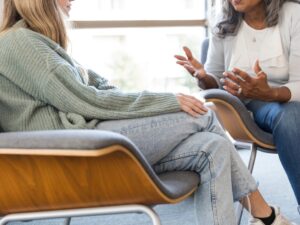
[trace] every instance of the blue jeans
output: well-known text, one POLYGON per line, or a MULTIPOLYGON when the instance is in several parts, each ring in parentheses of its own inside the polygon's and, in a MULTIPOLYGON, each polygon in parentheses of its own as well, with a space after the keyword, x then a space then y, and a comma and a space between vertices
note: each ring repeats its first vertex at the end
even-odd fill
POLYGON ((201 183, 194 196, 195 213, 198 225, 228 225, 236 224, 233 202, 235 200, 239 200, 257 189, 256 183, 237 153, 232 144, 227 138, 219 124, 214 113, 210 111, 205 115, 194 118, 183 112, 179 113, 166 114, 157 116, 134 119, 108 121, 98 124, 97 129, 114 131, 130 138, 139 148, 158 174, 168 171, 183 170, 196 171, 201 177, 201 183))
POLYGON ((299 206, 300 203, 300 134, 300 102, 290 102, 286 103, 268 102, 254 100, 249 103, 246 106, 249 110, 253 112, 253 115, 256 122, 262 129, 273 134, 274 140, 275 145, 281 162, 286 172, 296 197, 299 206))

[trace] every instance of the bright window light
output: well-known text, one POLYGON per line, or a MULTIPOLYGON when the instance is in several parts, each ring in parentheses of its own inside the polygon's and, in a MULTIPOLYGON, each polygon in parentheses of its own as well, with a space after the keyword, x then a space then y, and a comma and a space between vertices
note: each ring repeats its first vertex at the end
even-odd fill
POLYGON ((201 44, 206 35, 206 28, 200 25, 186 26, 182 25, 162 26, 157 25, 144 27, 132 27, 132 21, 150 20, 157 21, 200 20, 204 19, 205 4, 205 0, 94 0, 88 0, 88 5, 86 0, 76 0, 73 4, 71 18, 74 21, 88 21, 86 23, 98 21, 102 22, 111 21, 119 22, 125 27, 111 28, 107 28, 100 27, 91 29, 87 26, 80 29, 74 29, 70 31, 70 37, 71 43, 70 52, 75 59, 84 66, 92 69, 108 79, 115 85, 126 91, 136 91, 140 90, 163 91, 191 93, 195 92, 199 90, 194 79, 180 66, 176 64, 175 54, 183 54, 182 46, 186 46, 190 47, 196 58, 200 57, 201 44), (127 26, 122 23, 125 21, 131 21, 131 25, 127 26))
POLYGON ((137 20, 158 19, 162 20, 167 19, 167 20, 174 19, 205 19, 205 0, 77 0, 72 3, 73 7, 71 15, 71 20, 133 20, 131 19, 137 20))

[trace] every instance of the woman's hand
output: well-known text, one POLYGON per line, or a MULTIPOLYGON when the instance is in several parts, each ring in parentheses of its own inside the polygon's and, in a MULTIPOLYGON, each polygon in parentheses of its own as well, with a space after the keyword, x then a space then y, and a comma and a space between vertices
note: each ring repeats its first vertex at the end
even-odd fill
POLYGON ((176 63, 184 67, 191 75, 200 79, 206 76, 206 71, 204 70, 204 66, 196 59, 193 56, 191 50, 187 47, 183 47, 183 49, 186 55, 186 58, 185 56, 177 55, 173 56, 178 60, 176 63))
POLYGON ((180 105, 181 110, 189 114, 194 117, 196 117, 200 115, 204 115, 208 110, 200 100, 192 96, 180 93, 176 95, 176 97, 180 105))
POLYGON ((254 71, 257 77, 252 77, 245 72, 239 69, 235 68, 231 71, 234 73, 224 72, 225 79, 222 80, 223 84, 223 88, 230 93, 236 96, 241 97, 266 101, 273 101, 276 97, 277 93, 276 88, 271 88, 268 84, 267 80, 267 76, 261 69, 257 60, 254 67, 254 71))

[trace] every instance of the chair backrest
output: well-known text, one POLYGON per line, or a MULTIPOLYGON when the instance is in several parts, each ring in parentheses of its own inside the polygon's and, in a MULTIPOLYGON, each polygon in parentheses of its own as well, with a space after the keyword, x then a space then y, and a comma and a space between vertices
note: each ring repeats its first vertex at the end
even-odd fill
POLYGON ((206 63, 208 50, 209 46, 209 39, 207 38, 205 39, 204 39, 203 43, 202 41, 201 52, 200 59, 202 64, 204 65, 206 63))
POLYGON ((266 132, 259 128, 252 118, 250 114, 247 110, 242 104, 236 97, 229 94, 224 91, 220 90, 213 90, 211 93, 209 89, 208 91, 204 91, 203 95, 207 102, 211 102, 214 104, 209 106, 209 108, 213 109, 216 113, 219 120, 224 128, 224 129, 228 131, 232 138, 239 141, 253 143, 262 148, 269 150, 274 150, 275 148, 272 134, 266 132))
POLYGON ((199 182, 198 175, 192 172, 175 172, 162 174, 158 177, 151 168, 138 153, 118 144, 114 144, 108 147, 94 150, 46 149, 26 149, 0 148, 0 215, 12 213, 79 208, 131 204, 141 204, 150 205, 162 203, 175 203, 184 199, 194 192, 199 182))

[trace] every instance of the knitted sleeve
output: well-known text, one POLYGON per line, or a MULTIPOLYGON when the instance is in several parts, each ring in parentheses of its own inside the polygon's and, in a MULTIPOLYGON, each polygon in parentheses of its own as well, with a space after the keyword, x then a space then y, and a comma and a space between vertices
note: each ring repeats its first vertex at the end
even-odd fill
POLYGON ((124 93, 117 89, 108 89, 100 90, 92 86, 88 86, 78 81, 74 75, 78 72, 71 65, 62 64, 52 71, 50 78, 44 87, 44 96, 47 102, 57 108, 61 111, 74 113, 82 115, 88 118, 97 118, 102 120, 115 119, 123 119, 140 117, 151 116, 166 113, 177 112, 181 110, 174 94, 170 93, 152 93, 147 91, 135 93, 124 93))
POLYGON ((125 93, 109 85, 105 79, 90 71, 88 72, 93 85, 85 84, 74 62, 62 48, 51 40, 39 34, 27 29, 21 29, 11 32, 2 39, 4 59, 1 69, 3 73, 8 79, 33 98, 41 102, 44 102, 56 108, 60 111, 67 113, 75 113, 83 116, 87 118, 94 118, 104 120, 133 118, 150 116, 180 111, 180 107, 175 95, 172 93, 155 93, 149 92, 125 93))
POLYGON ((110 84, 109 84, 108 80, 107 80, 103 77, 102 77, 92 70, 88 70, 89 79, 89 83, 88 84, 97 88, 98 89, 102 90, 107 89, 116 89, 116 87, 110 84))

